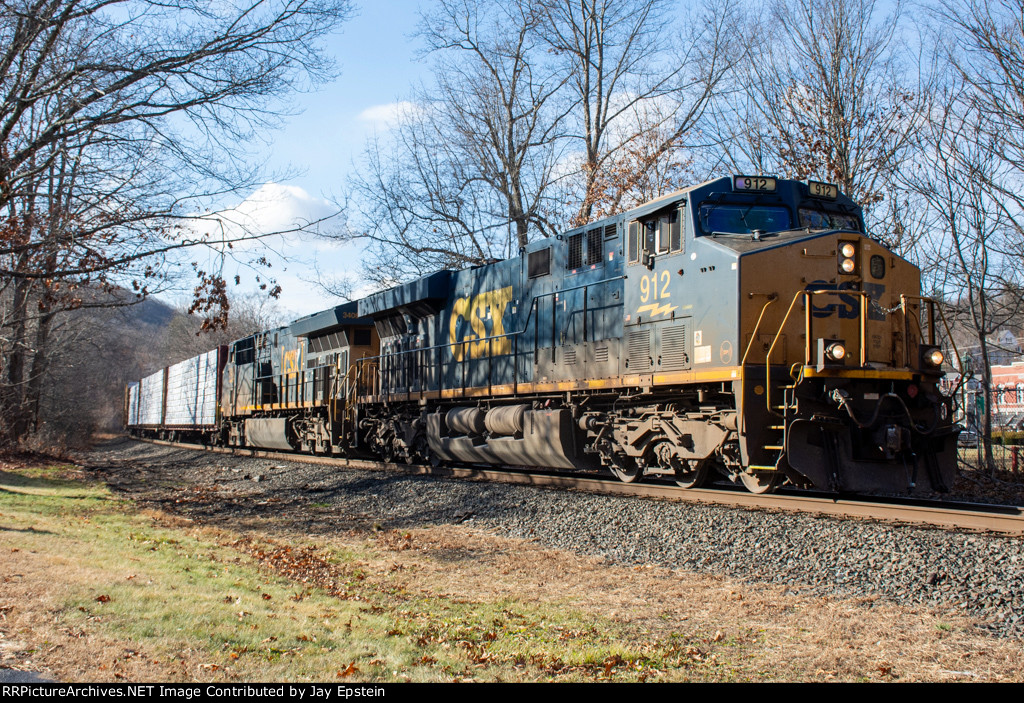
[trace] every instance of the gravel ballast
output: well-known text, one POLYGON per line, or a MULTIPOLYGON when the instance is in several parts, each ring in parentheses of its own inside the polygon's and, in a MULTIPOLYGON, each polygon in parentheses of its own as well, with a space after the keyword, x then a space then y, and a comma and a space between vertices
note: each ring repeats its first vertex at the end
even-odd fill
POLYGON ((600 557, 620 565, 655 565, 785 586, 796 592, 843 597, 882 598, 893 603, 946 609, 978 619, 983 627, 1000 636, 1024 637, 1024 539, 775 512, 756 511, 627 497, 603 496, 506 484, 491 484, 223 455, 123 440, 111 443, 81 457, 82 464, 101 472, 114 488, 139 501, 153 503, 205 523, 265 524, 270 529, 286 520, 289 529, 317 535, 344 529, 406 529, 464 522, 502 536, 535 540, 542 545, 600 557))

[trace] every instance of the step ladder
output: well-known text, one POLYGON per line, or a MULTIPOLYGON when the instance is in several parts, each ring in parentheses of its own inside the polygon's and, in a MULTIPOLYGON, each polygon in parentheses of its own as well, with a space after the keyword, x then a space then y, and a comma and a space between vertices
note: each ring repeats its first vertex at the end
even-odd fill
POLYGON ((785 451, 787 431, 797 407, 795 392, 798 383, 793 383, 780 388, 783 392, 783 402, 779 405, 774 405, 770 408, 772 416, 780 418, 779 422, 768 427, 769 437, 761 447, 766 455, 774 456, 775 461, 770 464, 752 464, 749 468, 756 471, 776 471, 779 463, 785 451))

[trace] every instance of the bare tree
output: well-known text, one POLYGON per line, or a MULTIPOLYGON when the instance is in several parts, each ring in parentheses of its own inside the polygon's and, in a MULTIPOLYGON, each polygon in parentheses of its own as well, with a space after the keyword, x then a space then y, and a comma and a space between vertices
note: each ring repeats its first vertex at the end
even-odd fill
POLYGON ((222 328, 215 330, 204 330, 200 321, 190 314, 187 307, 179 310, 163 330, 162 340, 153 346, 161 351, 156 367, 166 366, 208 351, 213 348, 256 333, 282 326, 288 321, 273 298, 254 293, 241 296, 229 296, 229 315, 227 324, 222 328))
POLYGON ((439 268, 458 268, 511 255, 535 236, 550 234, 551 185, 556 175, 559 129, 563 113, 555 99, 564 80, 546 70, 539 57, 534 34, 540 17, 526 0, 499 6, 486 0, 442 0, 423 19, 420 33, 435 61, 433 85, 418 89, 387 139, 375 139, 366 147, 364 176, 359 176, 354 187, 364 204, 365 238, 372 242, 378 259, 370 274, 382 283, 439 268))
MULTIPOLYGON (((269 0, 242 5, 194 0, 159 2, 148 0, 11 0, 0 5, 0 304, 0 443, 22 439, 38 409, 42 384, 52 359, 51 336, 66 311, 103 305, 121 305, 143 298, 173 274, 169 254, 205 244, 222 257, 230 254, 233 241, 261 234, 234 228, 225 231, 196 223, 204 217, 215 220, 210 207, 226 194, 257 184, 259 176, 243 146, 287 112, 283 100, 289 92, 319 83, 333 73, 317 42, 349 14, 349 0, 269 0)), ((196 306, 214 324, 224 322, 227 283, 219 271, 197 266, 196 306)))
MULTIPOLYGON (((882 218, 899 211, 878 205, 893 197, 895 176, 916 146, 916 136, 927 112, 928 90, 915 57, 907 55, 901 33, 904 29, 901 4, 897 2, 888 16, 880 16, 875 0, 776 0, 764 16, 749 17, 750 31, 771 35, 771 40, 757 44, 743 64, 729 97, 716 110, 717 141, 734 170, 782 174, 799 179, 812 178, 833 182, 866 208, 869 218, 879 225, 879 235, 891 240, 895 225, 882 218)), ((901 241, 886 241, 899 250, 901 241)))
POLYGON ((992 409, 991 336, 1019 316, 1024 308, 1016 294, 1024 280, 1020 269, 1002 252, 1019 236, 1012 220, 998 202, 1000 192, 1005 185, 1002 181, 1000 160, 992 136, 985 132, 989 117, 978 109, 971 86, 954 80, 942 95, 945 110, 934 112, 922 133, 924 148, 918 158, 918 167, 905 174, 905 183, 928 205, 930 238, 922 242, 927 253, 923 263, 927 277, 946 300, 953 315, 954 328, 967 332, 978 363, 972 371, 978 375, 981 390, 986 400, 980 423, 985 468, 991 473, 995 472, 991 438, 993 423, 992 409))
POLYGON ((635 184, 634 179, 621 180, 623 164, 627 163, 639 174, 662 162, 688 158, 668 155, 689 145, 701 141, 692 134, 723 80, 744 53, 735 38, 736 6, 728 0, 705 3, 687 13, 666 0, 546 0, 542 3, 545 22, 539 29, 567 77, 574 105, 569 136, 582 147, 574 225, 590 221, 596 212, 603 214, 617 212, 635 184), (608 186, 621 181, 622 189, 608 186))
POLYGON ((353 185, 364 216, 360 235, 370 242, 369 278, 382 285, 441 268, 459 268, 510 256, 537 236, 550 236, 568 223, 588 222, 595 214, 611 214, 651 193, 676 185, 690 160, 683 151, 716 86, 738 55, 730 48, 732 0, 717 0, 701 12, 682 18, 666 0, 632 0, 625 2, 442 0, 424 17, 420 33, 435 61, 433 83, 416 91, 391 132, 368 143, 362 172, 353 185))
POLYGON ((984 140, 996 163, 990 173, 979 174, 992 199, 991 206, 997 208, 1015 235, 1001 245, 1000 253, 1012 258, 1019 268, 1024 262, 1024 0, 946 0, 935 13, 943 41, 939 44, 943 56, 957 79, 964 87, 964 99, 978 117, 978 138, 984 140))

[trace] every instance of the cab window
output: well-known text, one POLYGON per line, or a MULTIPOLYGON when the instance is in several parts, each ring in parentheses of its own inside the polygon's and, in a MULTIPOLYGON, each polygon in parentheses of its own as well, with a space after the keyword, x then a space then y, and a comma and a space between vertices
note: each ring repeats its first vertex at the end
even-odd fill
POLYGON ((863 231, 859 219, 856 215, 833 212, 815 208, 800 208, 798 212, 801 228, 820 229, 828 230, 833 229, 856 231, 863 231))
POLYGON ((637 263, 644 260, 644 254, 665 254, 683 252, 684 244, 682 233, 682 222, 683 212, 680 208, 644 220, 630 222, 628 227, 627 242, 628 263, 637 263))
POLYGON ((700 207, 700 222, 704 234, 723 233, 749 234, 757 230, 764 232, 778 232, 792 229, 792 219, 789 209, 783 206, 753 205, 705 204, 700 207))

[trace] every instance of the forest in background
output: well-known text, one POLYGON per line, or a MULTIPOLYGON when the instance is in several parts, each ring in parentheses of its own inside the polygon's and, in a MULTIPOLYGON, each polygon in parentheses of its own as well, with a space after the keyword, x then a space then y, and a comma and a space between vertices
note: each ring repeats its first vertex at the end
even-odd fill
MULTIPOLYGON (((515 255, 523 245, 703 180, 730 173, 757 173, 833 182, 865 207, 869 234, 922 267, 927 292, 946 301, 959 345, 977 360, 972 371, 987 393, 993 334, 1018 327, 1024 288, 1024 0, 943 0, 921 3, 856 0, 777 0, 754 7, 732 0, 695 4, 653 0, 438 0, 424 5, 417 38, 433 70, 429 79, 411 88, 394 128, 367 143, 356 177, 344 185, 345 228, 332 236, 364 242, 367 254, 361 274, 324 283, 342 298, 367 280, 379 288, 442 268, 460 268, 515 255)), ((203 246, 224 259, 240 255, 231 238, 260 237, 260 232, 207 233, 191 223, 220 197, 260 183, 259 156, 225 149, 273 128, 284 116, 287 95, 319 86, 336 74, 318 41, 352 13, 348 0, 277 0, 259 3, 16 0, 4 4, 0 21, 0 224, 0 444, 22 443, 44 425, 60 432, 40 396, 66 373, 83 380, 81 344, 110 348, 93 321, 187 279, 195 294, 190 310, 204 330, 222 330, 231 320, 229 286, 219 269, 182 267, 174 252, 203 246)), ((93 386, 77 384, 86 408, 93 386)), ((123 343, 153 351, 144 337, 123 343)), ((247 262, 263 277, 258 253, 247 262)), ((275 294, 274 281, 262 280, 267 296, 275 294)), ((981 430, 991 433, 990 410, 981 430)))

